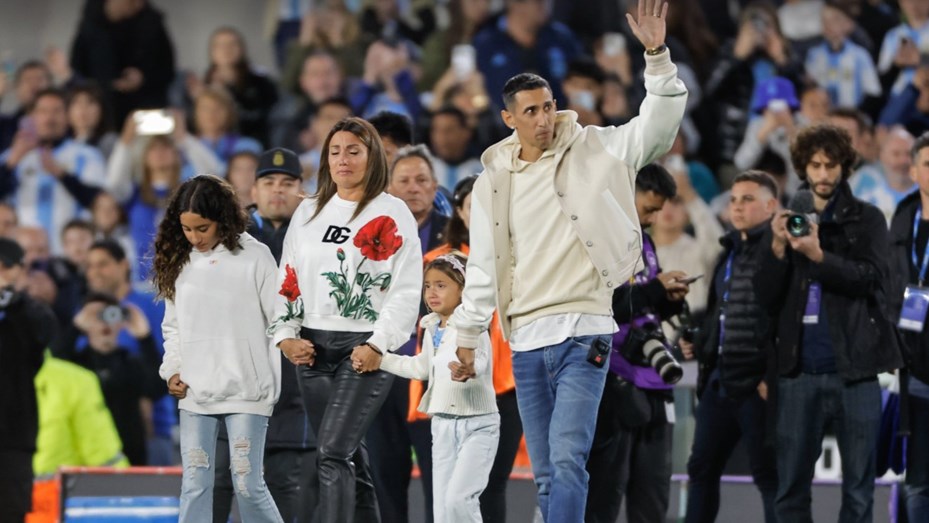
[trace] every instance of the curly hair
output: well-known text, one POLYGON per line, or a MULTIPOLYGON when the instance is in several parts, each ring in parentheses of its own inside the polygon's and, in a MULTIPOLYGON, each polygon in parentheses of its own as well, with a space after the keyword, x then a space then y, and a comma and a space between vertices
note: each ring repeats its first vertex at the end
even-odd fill
POLYGON ((850 134, 845 130, 830 124, 821 124, 805 128, 800 131, 791 145, 790 150, 792 163, 798 176, 802 181, 806 181, 807 177, 806 169, 815 154, 821 152, 831 160, 841 165, 843 182, 851 175, 858 156, 852 145, 850 134))
POLYGON ((175 283, 184 266, 188 263, 192 246, 185 236, 180 223, 180 215, 185 212, 195 213, 206 219, 216 222, 219 242, 232 252, 240 248, 239 237, 247 228, 247 215, 239 204, 234 190, 230 184, 221 178, 211 175, 202 175, 191 179, 180 185, 170 199, 154 243, 153 283, 159 297, 173 300, 175 296, 175 283))
POLYGON ((389 174, 386 156, 382 142, 375 128, 368 121, 355 117, 347 117, 336 123, 330 131, 321 149, 322 155, 318 172, 318 187, 314 196, 317 206, 311 220, 317 217, 325 206, 337 192, 338 188, 332 177, 328 161, 329 145, 333 137, 337 132, 344 131, 354 134, 368 149, 368 160, 363 180, 364 186, 364 192, 353 214, 352 219, 356 218, 370 202, 388 189, 389 174))

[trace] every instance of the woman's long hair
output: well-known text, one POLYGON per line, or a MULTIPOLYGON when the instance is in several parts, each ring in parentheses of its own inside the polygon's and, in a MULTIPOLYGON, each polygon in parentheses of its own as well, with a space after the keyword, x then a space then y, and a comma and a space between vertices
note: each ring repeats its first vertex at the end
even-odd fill
POLYGON ((335 124, 327 136, 321 150, 320 166, 318 172, 318 186, 314 197, 316 201, 316 209, 310 220, 316 218, 325 206, 337 192, 337 187, 332 178, 328 159, 330 143, 332 138, 337 132, 343 131, 353 133, 368 148, 368 162, 362 183, 364 184, 364 193, 353 214, 352 219, 356 218, 370 202, 386 190, 389 180, 387 161, 382 142, 376 130, 370 123, 363 119, 355 117, 348 117, 335 124))
POLYGON ((67 105, 68 111, 78 96, 86 96, 92 100, 99 108, 100 112, 100 118, 97 124, 93 130, 89 142, 92 145, 97 145, 102 137, 113 128, 111 121, 110 111, 103 94, 99 87, 95 84, 91 82, 75 86, 68 90, 67 95, 67 105))
POLYGON ((171 137, 166 135, 156 135, 151 137, 144 147, 142 157, 142 179, 139 188, 139 196, 142 202, 152 207, 159 208, 165 201, 159 198, 153 186, 153 171, 148 163, 148 156, 154 147, 165 147, 171 149, 175 157, 175 162, 172 168, 172 173, 170 185, 172 191, 180 184, 182 167, 180 153, 171 137))
POLYGON ((225 26, 215 30, 211 36, 209 42, 209 55, 208 60, 210 64, 204 78, 205 84, 211 84, 217 67, 213 62, 212 57, 212 45, 214 38, 223 33, 230 34, 235 37, 240 49, 240 56, 238 61, 233 65, 236 72, 236 78, 233 87, 237 90, 242 88, 245 81, 251 71, 251 66, 244 37, 236 28, 225 26))
POLYGON ((239 236, 246 230, 247 216, 239 204, 232 186, 221 178, 211 175, 201 175, 184 182, 171 197, 154 243, 153 283, 159 297, 173 300, 175 296, 175 281, 188 261, 192 246, 185 236, 180 223, 180 215, 185 212, 192 212, 217 223, 217 231, 219 242, 232 252, 239 248, 239 236))
POLYGON ((223 130, 224 134, 232 133, 236 131, 238 127, 238 108, 234 98, 230 92, 224 87, 220 87, 206 86, 194 101, 194 112, 193 117, 197 135, 201 134, 200 123, 197 118, 197 107, 203 100, 208 99, 212 100, 221 106, 226 114, 225 124, 223 130))

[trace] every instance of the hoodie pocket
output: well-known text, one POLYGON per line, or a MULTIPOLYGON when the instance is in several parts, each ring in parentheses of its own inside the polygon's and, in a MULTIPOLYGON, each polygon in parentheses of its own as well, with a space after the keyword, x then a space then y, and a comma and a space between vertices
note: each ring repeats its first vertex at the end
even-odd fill
POLYGON ((256 401, 261 398, 261 389, 258 374, 249 341, 243 338, 213 338, 182 343, 182 364, 181 379, 188 384, 191 397, 198 403, 203 403, 227 400, 256 401))

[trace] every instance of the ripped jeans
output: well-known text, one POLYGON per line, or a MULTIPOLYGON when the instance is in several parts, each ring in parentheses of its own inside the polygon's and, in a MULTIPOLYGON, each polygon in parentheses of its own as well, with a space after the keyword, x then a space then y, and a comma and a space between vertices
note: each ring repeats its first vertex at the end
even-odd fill
POLYGON ((243 522, 283 522, 263 478, 263 459, 268 417, 251 414, 202 415, 180 410, 180 441, 183 471, 179 522, 212 522, 215 448, 220 423, 225 423, 229 437, 230 460, 235 495, 243 522))

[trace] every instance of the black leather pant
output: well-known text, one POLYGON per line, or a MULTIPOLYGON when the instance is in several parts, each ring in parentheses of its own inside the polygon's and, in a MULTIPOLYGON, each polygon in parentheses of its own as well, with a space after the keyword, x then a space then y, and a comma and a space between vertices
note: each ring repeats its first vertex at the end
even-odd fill
POLYGON ((318 505, 314 520, 318 523, 367 523, 380 521, 378 506, 363 437, 385 399, 393 379, 392 375, 382 371, 359 374, 353 370, 350 357, 354 347, 363 343, 370 337, 370 333, 359 333, 324 331, 303 328, 300 337, 310 340, 316 348, 316 358, 313 367, 303 365, 298 367, 298 379, 307 415, 318 439, 318 465, 319 487, 318 505))

